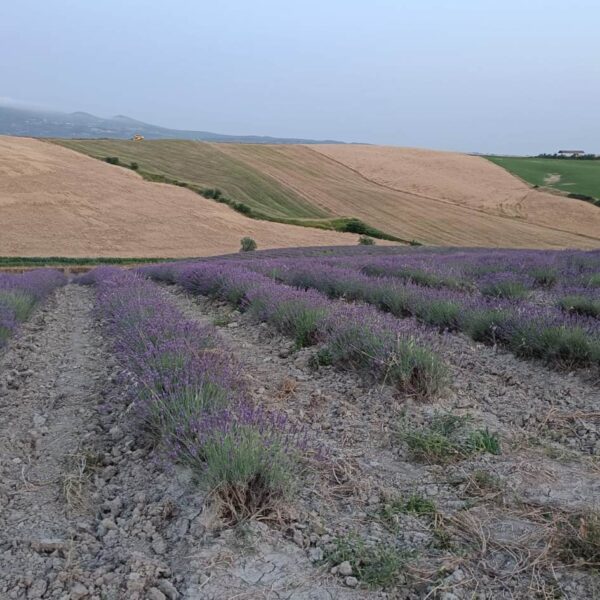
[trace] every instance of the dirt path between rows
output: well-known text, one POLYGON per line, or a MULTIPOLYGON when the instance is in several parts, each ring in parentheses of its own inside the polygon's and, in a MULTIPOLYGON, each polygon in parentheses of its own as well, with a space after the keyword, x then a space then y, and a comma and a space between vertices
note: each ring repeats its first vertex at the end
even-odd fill
POLYGON ((256 522, 234 530, 224 528, 212 512, 205 493, 187 469, 168 468, 131 426, 133 420, 127 394, 127 377, 111 356, 93 315, 93 289, 70 285, 57 291, 31 318, 0 355, 0 599, 174 600, 180 598, 195 600, 246 599, 327 600, 366 597, 363 593, 344 589, 314 569, 301 547, 264 525, 256 522))

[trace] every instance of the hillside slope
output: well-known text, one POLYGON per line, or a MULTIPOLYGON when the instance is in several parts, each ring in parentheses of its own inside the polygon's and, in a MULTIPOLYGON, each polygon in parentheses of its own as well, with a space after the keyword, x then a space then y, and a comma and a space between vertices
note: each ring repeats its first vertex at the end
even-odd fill
POLYGON ((218 144, 220 150, 266 174, 320 208, 338 215, 355 216, 382 230, 406 239, 414 239, 431 244, 463 246, 535 247, 544 248, 572 247, 591 248, 600 246, 600 211, 587 203, 546 194, 541 198, 517 180, 526 194, 514 193, 515 178, 482 158, 477 160, 490 169, 497 170, 509 180, 507 189, 500 183, 497 190, 485 184, 478 185, 481 170, 478 165, 464 184, 460 183, 465 174, 457 174, 439 183, 437 165, 406 166, 415 183, 405 191, 402 180, 392 178, 396 168, 404 169, 401 156, 385 161, 389 149, 370 146, 290 146, 218 144), (368 162, 372 169, 365 168, 354 157, 373 152, 380 155, 381 161, 373 155, 368 162), (373 169, 384 169, 385 175, 373 173, 373 169), (452 191, 440 193, 448 185, 452 191), (464 186, 462 194, 458 194, 460 184, 464 186))
POLYGON ((600 210, 584 202, 533 189, 504 169, 481 157, 456 153, 407 148, 355 145, 318 145, 311 148, 348 167, 369 180, 395 190, 447 201, 496 215, 516 218, 527 223, 600 238, 600 210))
POLYGON ((355 244, 358 236, 249 219, 226 206, 204 198, 190 191, 170 185, 145 182, 132 171, 104 163, 56 145, 28 138, 0 137, 0 221, 2 228, 0 239, 0 256, 53 256, 178 257, 216 255, 238 250, 240 238, 247 235, 255 238, 260 248, 355 244))
POLYGON ((439 245, 559 248, 569 247, 592 248, 600 246, 600 210, 584 202, 538 192, 485 159, 457 154, 372 146, 344 145, 285 145, 219 144, 173 140, 135 142, 112 140, 55 140, 60 144, 99 158, 116 155, 124 163, 137 162, 142 170, 211 188, 218 187, 228 196, 271 218, 304 220, 355 217, 384 232, 404 239, 439 245))

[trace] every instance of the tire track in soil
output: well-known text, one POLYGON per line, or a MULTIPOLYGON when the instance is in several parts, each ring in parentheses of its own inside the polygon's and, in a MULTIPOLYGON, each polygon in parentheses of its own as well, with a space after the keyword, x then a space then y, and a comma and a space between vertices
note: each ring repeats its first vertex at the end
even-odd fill
POLYGON ((61 289, 36 311, 0 356, 0 599, 174 600, 178 598, 212 600, 227 598, 252 599, 329 600, 366 597, 363 593, 342 589, 314 570, 302 550, 261 523, 251 523, 241 531, 223 530, 190 472, 183 468, 167 469, 131 428, 122 370, 110 355, 92 313, 95 292, 89 288, 70 285, 61 289), (71 496, 81 490, 82 506, 68 505, 64 491, 65 481, 71 482, 71 496), (77 467, 85 457, 87 467, 77 479, 77 467))

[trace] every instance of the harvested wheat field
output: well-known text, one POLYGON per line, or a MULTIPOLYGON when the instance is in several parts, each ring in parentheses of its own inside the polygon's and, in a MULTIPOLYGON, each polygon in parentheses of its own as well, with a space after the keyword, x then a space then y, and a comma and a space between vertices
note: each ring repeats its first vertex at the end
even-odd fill
POLYGON ((178 257, 215 255, 239 250, 239 240, 246 235, 254 238, 260 248, 352 244, 356 243, 357 235, 346 234, 249 219, 227 207, 175 186, 145 182, 132 171, 110 165, 56 145, 33 139, 1 136, 0 141, 0 222, 4 225, 0 242, 0 256, 51 256, 178 257))
POLYGON ((519 219, 527 223, 593 237, 600 238, 600 211, 594 206, 581 201, 534 189, 518 178, 483 157, 422 149, 363 145, 335 145, 310 146, 309 147, 353 170, 364 178, 391 189, 435 200, 442 200, 494 215, 519 219))
MULTIPOLYGON (((400 175, 388 175, 394 164, 402 165, 403 149, 347 145, 302 146, 283 146, 239 144, 217 144, 219 150, 271 177, 294 192, 308 199, 318 208, 339 216, 355 216, 384 231, 405 239, 414 239, 427 244, 474 246, 561 248, 567 247, 594 248, 600 246, 600 211, 586 203, 546 194, 539 196, 513 177, 483 159, 473 158, 484 167, 471 173, 465 184, 460 184, 463 174, 458 175, 456 184, 450 181, 451 166, 441 170, 440 184, 436 184, 438 165, 398 166, 399 172, 413 172, 414 184, 396 190, 391 184, 400 186, 400 175), (498 174, 496 187, 486 181, 487 169, 498 174), (385 158, 386 154, 393 154, 397 149, 400 153, 397 163, 385 158), (374 157, 367 163, 361 158, 372 151, 374 157), (517 187, 522 190, 521 205, 517 200, 517 187), (380 154, 384 155, 380 172, 378 167, 380 154), (449 191, 442 196, 439 189, 448 187, 449 191), (465 192, 472 184, 474 192, 465 192), (490 198, 482 202, 475 198, 490 198), (545 211, 546 202, 551 203, 545 211)), ((469 161, 472 157, 451 154, 452 160, 469 161)), ((419 162, 415 155, 412 164, 419 162)))

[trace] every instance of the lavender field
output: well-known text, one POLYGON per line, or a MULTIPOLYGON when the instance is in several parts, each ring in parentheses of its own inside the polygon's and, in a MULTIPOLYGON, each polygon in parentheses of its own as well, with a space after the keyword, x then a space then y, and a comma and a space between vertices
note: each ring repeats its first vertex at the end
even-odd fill
POLYGON ((126 269, 99 267, 68 282, 58 271, 40 270, 0 278, 0 380, 1 448, 14 459, 3 463, 4 487, 0 487, 0 525, 15 534, 10 545, 1 544, 5 597, 210 598, 594 598, 600 566, 600 461, 600 252, 354 247, 254 252, 126 269), (56 518, 49 525, 43 517, 19 520, 42 502, 56 518), (19 565, 39 564, 39 574, 28 576, 19 565))

